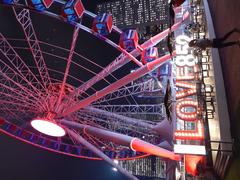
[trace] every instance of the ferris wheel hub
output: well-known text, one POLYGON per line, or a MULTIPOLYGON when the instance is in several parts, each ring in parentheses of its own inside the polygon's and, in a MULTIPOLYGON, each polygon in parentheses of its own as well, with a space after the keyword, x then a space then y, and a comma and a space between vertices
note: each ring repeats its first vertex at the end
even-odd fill
POLYGON ((31 122, 31 126, 38 131, 44 134, 55 137, 61 137, 65 135, 66 133, 64 129, 59 125, 52 121, 46 120, 47 119, 36 118, 38 119, 33 119, 31 122))

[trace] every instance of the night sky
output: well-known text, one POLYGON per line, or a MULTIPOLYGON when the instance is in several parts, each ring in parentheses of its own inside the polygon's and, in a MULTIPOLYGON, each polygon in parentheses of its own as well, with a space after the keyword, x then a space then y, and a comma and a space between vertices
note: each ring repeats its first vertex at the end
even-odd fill
POLYGON ((72 157, 47 151, 19 141, 5 135, 0 134, 0 178, 2 180, 96 180, 109 180, 113 179, 120 180, 125 180, 126 178, 117 172, 113 171, 109 165, 102 161, 98 161, 86 160, 72 157))
MULTIPOLYGON (((109 165, 104 162, 100 161, 85 160, 51 152, 24 143, 0 133, 0 180, 73 180, 89 180, 93 179, 102 180, 124 180, 125 178, 117 172, 113 171, 109 165)), ((72 35, 67 33, 62 37, 63 31, 59 31, 62 27, 62 22, 56 22, 56 24, 51 24, 49 19, 49 22, 39 21, 37 26, 40 27, 36 32, 42 41, 48 41, 54 44, 56 43, 64 47, 64 46, 68 47, 70 43, 67 39, 72 35), (41 23, 47 24, 47 26, 41 28, 41 23)), ((0 29, 7 36, 20 38, 24 36, 17 30, 16 26, 17 26, 13 19, 14 18, 13 14, 8 14, 7 8, 1 8, 0 17, 1 24, 0 29)), ((117 51, 113 50, 109 54, 109 47, 103 45, 97 41, 102 49, 96 48, 93 53, 91 53, 89 58, 94 58, 103 54, 106 59, 111 59, 112 55, 116 55, 117 51)), ((91 11, 95 10, 96 1, 91 0, 83 0, 84 7, 91 11)), ((89 52, 92 47, 93 43, 87 43, 82 53, 89 52)), ((79 36, 83 41, 87 40, 84 33, 81 32, 79 36)), ((108 64, 109 62, 101 61, 102 65, 108 64)), ((70 29, 73 27, 66 27, 66 31, 70 29)), ((102 0, 98 0, 98 2, 106 2, 102 0)), ((81 48, 81 44, 79 44, 77 48, 81 48)), ((24 57, 28 57, 27 53, 24 57)))

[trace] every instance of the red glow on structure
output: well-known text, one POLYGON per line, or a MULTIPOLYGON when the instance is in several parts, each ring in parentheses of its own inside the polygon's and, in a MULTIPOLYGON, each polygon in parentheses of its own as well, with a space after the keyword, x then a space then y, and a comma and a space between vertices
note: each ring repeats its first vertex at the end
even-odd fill
POLYGON ((53 122, 48 121, 48 120, 39 119, 35 119, 31 121, 31 124, 33 128, 42 133, 47 135, 57 137, 61 137, 65 135, 66 133, 64 129, 60 126, 53 122))
POLYGON ((177 116, 183 120, 188 121, 195 121, 196 119, 197 112, 197 108, 198 102, 194 101, 190 99, 188 100, 184 100, 177 103, 176 108, 176 112, 177 116), (195 111, 193 112, 184 112, 183 109, 184 108, 186 107, 191 107, 195 109, 195 111))
POLYGON ((173 0, 172 2, 174 7, 178 7, 182 5, 185 1, 186 0, 173 0))
POLYGON ((5 121, 2 119, 0 119, 0 125, 4 124, 5 121))
POLYGON ((201 166, 202 167, 206 166, 205 165, 205 157, 203 156, 187 155, 185 155, 185 168, 188 174, 190 174, 194 176, 198 175, 199 174, 198 170, 199 172, 199 169, 204 169, 199 167, 201 166))
POLYGON ((142 152, 158 156, 171 159, 172 160, 179 161, 181 158, 181 156, 173 152, 162 148, 151 144, 136 138, 131 139, 130 148, 134 151, 142 152))
POLYGON ((184 140, 202 140, 204 137, 203 125, 201 121, 199 121, 197 122, 197 126, 196 130, 179 130, 175 131, 174 135, 175 137, 175 139, 184 140))

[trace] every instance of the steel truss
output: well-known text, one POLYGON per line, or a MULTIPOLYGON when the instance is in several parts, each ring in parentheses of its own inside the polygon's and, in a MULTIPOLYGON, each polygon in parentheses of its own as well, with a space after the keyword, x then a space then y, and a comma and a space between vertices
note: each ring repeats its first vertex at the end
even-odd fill
POLYGON ((158 104, 150 105, 146 104, 134 105, 93 105, 93 107, 107 111, 115 113, 124 115, 133 114, 141 114, 158 115, 164 115, 165 110, 164 109, 164 104, 162 103, 163 104, 158 104))
POLYGON ((94 103, 94 104, 99 103, 100 103, 117 99, 133 95, 136 95, 142 93, 149 92, 153 92, 160 91, 160 87, 159 89, 156 89, 154 86, 155 83, 153 79, 150 79, 144 82, 127 86, 123 88, 119 89, 116 91, 112 93, 108 94, 104 97, 94 103))
POLYGON ((36 65, 38 69, 39 74, 42 80, 45 89, 47 89, 47 87, 51 85, 50 77, 48 71, 40 46, 34 29, 30 15, 30 11, 28 9, 24 9, 19 12, 13 7, 13 10, 17 20, 20 24, 23 30, 27 40, 34 59, 36 65))
POLYGON ((79 32, 79 28, 77 27, 75 27, 74 30, 71 46, 69 54, 67 61, 67 63, 65 71, 64 76, 61 87, 59 94, 58 101, 57 99, 56 109, 55 109, 57 113, 60 104, 62 100, 64 91, 65 91, 65 89, 67 78, 69 74, 70 67, 72 60, 72 59, 74 52, 75 47, 79 32))
MULTIPOLYGON (((40 90, 44 90, 44 88, 38 79, 33 73, 27 65, 21 58, 10 44, 4 36, 0 33, 0 50, 11 64, 14 66, 17 72, 15 73, 19 73, 31 87, 35 92, 39 93, 40 90)), ((43 95, 42 93, 41 95, 43 95)))
POLYGON ((125 116, 121 115, 111 112, 99 109, 92 107, 87 107, 82 110, 76 113, 79 113, 79 117, 84 116, 84 114, 87 114, 91 116, 96 117, 107 120, 107 122, 117 122, 122 123, 128 126, 132 125, 133 126, 144 129, 151 130, 156 124, 157 126, 157 122, 150 121, 139 119, 132 118, 125 116))

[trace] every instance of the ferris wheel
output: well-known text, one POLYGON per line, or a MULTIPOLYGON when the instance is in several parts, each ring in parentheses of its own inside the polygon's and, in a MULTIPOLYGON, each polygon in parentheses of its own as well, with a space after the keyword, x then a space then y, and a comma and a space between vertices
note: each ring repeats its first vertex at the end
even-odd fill
MULTIPOLYGON (((163 148, 161 144, 165 138, 161 128, 171 128, 165 117, 164 103, 154 103, 141 100, 139 94, 160 94, 162 87, 157 85, 157 79, 151 76, 144 81, 138 81, 142 77, 147 75, 175 55, 174 53, 159 57, 155 45, 168 35, 169 28, 158 34, 142 44, 138 44, 138 34, 136 30, 130 29, 123 31, 113 25, 111 15, 106 13, 98 15, 86 10, 80 0, 60 1, 44 0, 18 1, 8 0, 3 0, 1 7, 7 18, 1 17, 1 22, 7 22, 0 30, 0 131, 30 144, 52 151, 81 158, 96 159, 103 159, 131 179, 137 179, 112 161, 115 159, 131 159, 140 158, 150 155, 155 155, 178 161, 181 157, 173 152, 163 148), (158 117, 154 120, 148 120, 149 115, 158 117)), ((188 17, 186 13, 181 22, 177 22, 170 30, 176 29, 188 17)))

